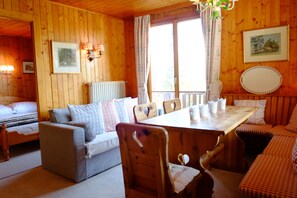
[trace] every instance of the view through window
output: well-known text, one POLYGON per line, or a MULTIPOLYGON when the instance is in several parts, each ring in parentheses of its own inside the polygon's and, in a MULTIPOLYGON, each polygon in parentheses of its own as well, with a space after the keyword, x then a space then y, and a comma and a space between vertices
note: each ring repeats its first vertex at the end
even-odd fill
POLYGON ((152 100, 157 103, 159 109, 162 107, 162 101, 178 97, 182 100, 183 106, 187 106, 199 103, 205 94, 206 88, 205 50, 204 41, 200 19, 193 19, 191 20, 176 22, 155 26, 151 28, 150 33, 151 65, 152 93, 152 100))

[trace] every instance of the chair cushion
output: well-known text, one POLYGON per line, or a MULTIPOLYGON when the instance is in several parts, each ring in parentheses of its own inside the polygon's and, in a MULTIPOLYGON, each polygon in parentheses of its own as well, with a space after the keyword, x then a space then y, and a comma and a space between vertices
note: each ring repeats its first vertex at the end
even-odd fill
POLYGON ((274 127, 269 130, 269 132, 273 134, 275 137, 275 135, 282 136, 297 137, 297 133, 293 132, 289 130, 287 130, 285 125, 278 125, 274 127))
POLYGON ((264 115, 266 104, 266 100, 234 100, 234 105, 237 106, 245 106, 258 107, 258 110, 249 118, 248 119, 245 123, 250 124, 266 124, 264 119, 264 115))
POLYGON ((272 125, 268 124, 261 125, 249 124, 242 124, 236 129, 236 133, 238 134, 243 133, 247 133, 253 135, 253 134, 262 135, 272 135, 269 131, 272 127, 272 125))
POLYGON ((296 105, 292 113, 291 117, 287 126, 286 125, 286 129, 287 129, 293 132, 297 133, 297 105, 296 105))
POLYGON ((111 132, 105 133, 98 135, 96 135, 95 139, 85 144, 87 152, 86 156, 87 158, 91 158, 93 156, 104 152, 112 149, 119 146, 119 140, 116 132, 115 131, 111 132))
POLYGON ((200 173, 200 171, 196 169, 190 167, 169 163, 169 172, 170 176, 172 179, 172 181, 175 193, 178 193, 185 189, 185 188, 194 178, 196 176, 200 173))
POLYGON ((279 157, 283 157, 289 159, 290 159, 292 153, 292 149, 295 143, 295 138, 291 137, 283 136, 274 136, 271 140, 266 148, 264 149, 263 154, 275 156, 279 157))
POLYGON ((297 139, 296 137, 296 141, 292 151, 292 161, 294 170, 297 174, 297 139))
POLYGON ((101 103, 102 107, 102 110, 104 122, 104 128, 105 132, 113 131, 117 130, 115 128, 116 126, 120 121, 115 107, 114 100, 110 100, 110 101, 103 102, 101 103))
POLYGON ((297 179, 296 175, 293 170, 292 164, 290 159, 260 154, 253 163, 246 175, 244 177, 239 186, 239 190, 241 193, 250 197, 297 197, 297 179))
POLYGON ((86 123, 87 121, 90 125, 90 130, 94 130, 90 132, 96 134, 96 135, 101 134, 104 132, 104 125, 103 116, 101 108, 101 103, 90 103, 92 104, 80 105, 67 105, 70 112, 72 121, 77 122, 86 123))

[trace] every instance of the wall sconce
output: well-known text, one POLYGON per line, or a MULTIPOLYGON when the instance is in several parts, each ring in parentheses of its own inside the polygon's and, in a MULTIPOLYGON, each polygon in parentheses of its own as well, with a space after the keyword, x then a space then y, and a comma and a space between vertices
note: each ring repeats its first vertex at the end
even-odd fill
POLYGON ((14 70, 14 66, 10 65, 1 65, 0 68, 0 74, 12 74, 12 73, 14 70))
POLYGON ((96 48, 94 50, 93 45, 92 43, 86 43, 85 49, 86 51, 86 55, 89 61, 92 62, 95 58, 99 58, 103 55, 104 49, 104 45, 102 44, 98 44, 96 48))

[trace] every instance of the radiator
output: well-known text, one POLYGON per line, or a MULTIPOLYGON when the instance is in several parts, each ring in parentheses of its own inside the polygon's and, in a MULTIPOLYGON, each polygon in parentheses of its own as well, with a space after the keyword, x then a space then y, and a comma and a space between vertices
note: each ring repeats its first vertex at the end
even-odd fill
POLYGON ((105 82, 95 82, 89 83, 89 89, 90 103, 96 102, 100 102, 107 101, 113 99, 121 98, 126 97, 125 82, 126 81, 107 81, 105 82))

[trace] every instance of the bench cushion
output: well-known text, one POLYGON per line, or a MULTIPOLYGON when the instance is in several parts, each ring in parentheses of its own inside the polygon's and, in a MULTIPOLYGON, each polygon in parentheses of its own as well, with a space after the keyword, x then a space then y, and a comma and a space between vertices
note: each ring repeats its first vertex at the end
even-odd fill
POLYGON ((287 130, 285 125, 278 125, 274 127, 269 130, 269 132, 273 134, 275 137, 275 135, 282 136, 297 137, 297 133, 295 133, 291 131, 287 130))
POLYGON ((295 143, 295 138, 291 137, 283 136, 274 136, 271 140, 270 142, 263 152, 264 153, 262 154, 275 156, 280 157, 288 158, 289 160, 292 154, 292 149, 295 143))
POLYGON ((269 131, 272 127, 272 125, 268 124, 263 125, 247 124, 241 124, 236 130, 236 132, 237 134, 242 133, 247 133, 251 135, 255 134, 260 135, 272 135, 269 131))
POLYGON ((289 159, 267 155, 260 154, 262 155, 258 155, 256 159, 245 176, 244 177, 239 186, 239 191, 243 194, 252 197, 297 197, 297 177, 293 170, 292 161, 289 159))

